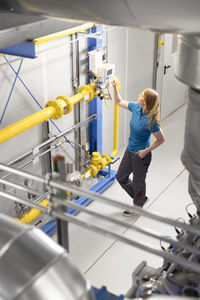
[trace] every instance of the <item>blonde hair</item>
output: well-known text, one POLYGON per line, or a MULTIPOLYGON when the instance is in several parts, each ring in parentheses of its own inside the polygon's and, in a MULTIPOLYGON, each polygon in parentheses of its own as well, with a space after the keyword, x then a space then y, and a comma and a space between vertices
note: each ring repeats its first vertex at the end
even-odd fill
POLYGON ((145 109, 148 114, 150 121, 150 126, 152 126, 154 122, 158 122, 157 123, 160 127, 161 123, 160 121, 159 106, 160 102, 159 98, 159 94, 154 90, 149 88, 147 89, 145 89, 143 93, 144 93, 144 100, 146 105, 146 109, 145 109))

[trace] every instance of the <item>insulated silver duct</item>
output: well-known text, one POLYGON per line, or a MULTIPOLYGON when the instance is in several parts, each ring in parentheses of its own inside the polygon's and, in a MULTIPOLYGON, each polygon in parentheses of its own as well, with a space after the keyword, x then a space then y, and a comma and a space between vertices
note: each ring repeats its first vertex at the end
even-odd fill
POLYGON ((196 90, 189 88, 189 99, 186 118, 185 133, 184 143, 184 147, 181 159, 186 168, 189 172, 189 193, 193 201, 197 208, 198 213, 200 213, 200 133, 199 135, 200 127, 200 90, 196 90))
POLYGON ((44 299, 53 300, 57 299, 62 300, 95 300, 90 286, 82 276, 78 270, 71 261, 66 251, 48 237, 40 230, 17 222, 6 216, 1 214, 0 217, 0 300, 26 300, 33 299, 42 300, 44 299))
POLYGON ((156 32, 193 33, 199 32, 200 24, 199 12, 200 10, 200 2, 197 0, 171 0, 167 1, 163 0, 95 0, 92 1, 88 0, 56 0, 5 0, 0 6, 3 11, 15 13, 32 14, 53 17, 95 21, 101 24, 121 25, 131 27, 138 27, 144 29, 149 29, 156 32))
POLYGON ((178 38, 178 43, 177 52, 174 59, 175 75, 179 80, 191 87, 195 89, 200 89, 200 70, 199 66, 200 58, 200 34, 191 35, 193 34, 189 35, 179 35, 178 38))

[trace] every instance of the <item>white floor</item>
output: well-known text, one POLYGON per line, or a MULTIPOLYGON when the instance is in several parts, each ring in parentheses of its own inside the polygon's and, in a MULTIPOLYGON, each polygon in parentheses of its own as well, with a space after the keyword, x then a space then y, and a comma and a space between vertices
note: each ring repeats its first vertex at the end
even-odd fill
MULTIPOLYGON (((131 275, 135 268, 141 261, 146 260, 150 266, 160 267, 162 263, 162 258, 156 256, 141 250, 120 242, 77 226, 70 224, 70 236, 69 240, 71 257, 82 273, 89 280, 93 286, 98 287, 106 286, 109 291, 117 295, 125 294, 131 286, 131 275)), ((145 208, 149 211, 158 213, 171 218, 176 219, 182 217, 187 222, 188 218, 185 208, 191 201, 187 191, 187 172, 179 159, 183 146, 184 124, 185 118, 186 106, 184 106, 163 121, 162 127, 166 138, 165 144, 153 151, 153 159, 147 177, 147 194, 150 199, 145 208)), ((144 217, 134 218, 127 218, 122 216, 120 209, 93 201, 89 207, 95 211, 124 220, 128 221, 139 227, 154 230, 160 235, 170 236, 175 237, 175 231, 173 227, 159 223, 144 217)), ((141 243, 145 243, 160 250, 160 241, 142 235, 135 231, 116 225, 98 221, 93 217, 80 213, 77 217, 96 225, 104 227, 131 239, 141 243)), ((102 194, 105 196, 130 205, 132 201, 116 181, 102 194)))

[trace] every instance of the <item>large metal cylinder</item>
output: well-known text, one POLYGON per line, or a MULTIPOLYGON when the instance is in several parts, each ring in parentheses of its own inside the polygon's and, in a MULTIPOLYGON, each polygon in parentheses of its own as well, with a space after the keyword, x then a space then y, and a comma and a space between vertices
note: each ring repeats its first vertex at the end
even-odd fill
POLYGON ((179 36, 178 41, 178 46, 177 53, 174 60, 175 74, 178 79, 191 87, 195 89, 200 89, 200 34, 195 34, 197 35, 185 35, 179 36))
POLYGON ((189 91, 189 98, 186 118, 185 127, 184 148, 182 154, 182 161, 186 168, 189 172, 189 193, 199 212, 200 212, 200 135, 199 131, 200 125, 200 91, 195 90, 190 88, 189 91))
POLYGON ((89 285, 71 261, 66 251, 48 237, 40 230, 17 222, 6 216, 0 214, 0 299, 10 300, 13 299, 27 300, 32 299, 42 300, 44 299, 53 300, 57 299, 62 300, 94 300, 93 294, 89 285))

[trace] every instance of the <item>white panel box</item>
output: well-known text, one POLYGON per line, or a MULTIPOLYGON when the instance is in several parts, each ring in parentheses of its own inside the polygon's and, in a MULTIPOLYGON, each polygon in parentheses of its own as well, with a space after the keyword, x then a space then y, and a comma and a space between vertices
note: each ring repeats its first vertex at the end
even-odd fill
POLYGON ((113 78, 115 74, 115 65, 113 64, 104 64, 100 66, 99 66, 97 70, 97 74, 99 78, 100 76, 100 81, 104 83, 105 83, 109 80, 113 78))
POLYGON ((98 67, 102 65, 103 61, 102 58, 103 54, 103 50, 101 49, 97 49, 99 50, 95 50, 88 52, 89 58, 89 70, 96 74, 97 72, 98 67))

